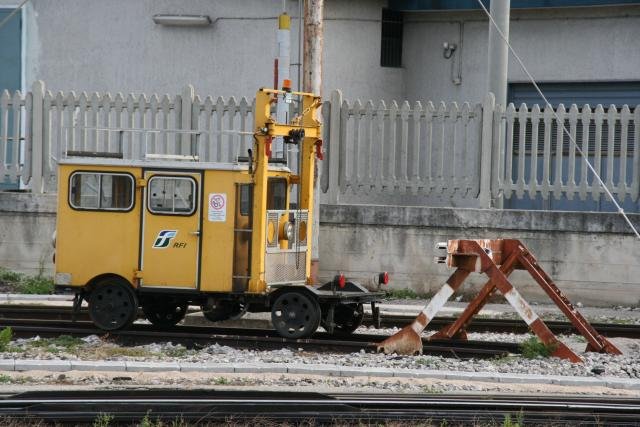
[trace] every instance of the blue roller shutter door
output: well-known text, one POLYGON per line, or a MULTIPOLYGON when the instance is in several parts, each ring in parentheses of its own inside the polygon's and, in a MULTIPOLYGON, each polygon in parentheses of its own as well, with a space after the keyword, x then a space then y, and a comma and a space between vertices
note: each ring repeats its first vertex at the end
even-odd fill
MULTIPOLYGON (((600 103, 606 109, 612 104, 619 108, 626 103, 632 110, 640 103, 640 82, 597 82, 592 83, 585 82, 581 83, 549 83, 540 85, 543 92, 555 109, 561 102, 567 110, 574 102, 580 108, 585 104, 589 104, 593 110, 600 103)), ((558 200, 544 200, 538 195, 526 196, 522 199, 517 199, 514 194, 510 199, 505 199, 504 207, 510 209, 537 209, 583 211, 615 211, 615 205, 604 195, 595 199, 580 200, 576 197, 571 201, 565 196, 558 200)), ((531 84, 523 83, 513 83, 509 85, 508 100, 518 107, 524 102, 529 108, 536 103, 543 107, 544 103, 531 84)), ((640 212, 640 203, 632 201, 628 196, 622 204, 624 209, 630 212, 640 212)), ((584 161, 576 152, 576 171, 585 166, 584 161)), ((614 176, 620 164, 621 158, 617 155, 614 159, 614 176)), ((606 171, 607 154, 604 148, 602 154, 603 171, 606 171)), ((632 170, 632 157, 628 157, 623 160, 627 162, 627 171, 632 170)), ((620 134, 617 128, 614 144, 618 147, 620 134)), ((566 164, 567 160, 566 155, 563 159, 563 171, 567 170, 566 164)), ((628 141, 632 141, 634 133, 629 133, 628 141)), ((526 180, 531 172, 525 169, 526 180)), ((630 175, 627 180, 630 184, 630 175)), ((542 176, 540 170, 538 176, 542 176)))

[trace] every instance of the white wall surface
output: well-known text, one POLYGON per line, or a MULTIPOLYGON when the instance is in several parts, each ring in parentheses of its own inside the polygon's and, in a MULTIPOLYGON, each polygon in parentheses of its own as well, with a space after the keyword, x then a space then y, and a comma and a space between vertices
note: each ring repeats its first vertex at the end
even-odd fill
MULTIPOLYGON (((188 83, 194 84, 198 94, 253 97, 258 87, 273 85, 273 62, 276 52, 277 17, 281 12, 282 0, 221 0, 217 1, 199 0, 182 1, 176 0, 32 0, 25 6, 26 44, 26 88, 36 79, 44 80, 50 90, 177 93, 188 83), (205 28, 181 28, 156 25, 151 19, 155 14, 183 14, 208 15, 215 23, 205 28)), ((340 87, 350 98, 401 98, 403 70, 379 67, 381 10, 386 0, 327 0, 325 15, 324 92, 340 87)), ((292 17, 292 64, 298 63, 298 2, 289 0, 288 12, 292 17)), ((297 85, 297 65, 292 65, 291 73, 297 85)), ((7 0, 0 0, 0 4, 15 5, 7 0)))
MULTIPOLYGON (((608 81, 619 81, 640 80, 640 53, 638 42, 640 35, 640 7, 636 6, 615 7, 571 8, 534 10, 511 10, 510 41, 536 80, 540 82, 608 81)), ((488 22, 480 12, 410 13, 405 15, 403 63, 405 70, 405 96, 409 101, 429 99, 461 102, 465 101, 480 102, 486 90, 488 22), (458 49, 450 60, 443 57, 442 42, 457 43, 458 49), (461 59, 461 85, 452 83, 452 61, 454 73, 461 59), (461 44, 459 26, 463 27, 461 44)), ((514 59, 510 56, 508 77, 510 82, 522 82, 528 80, 514 59)))

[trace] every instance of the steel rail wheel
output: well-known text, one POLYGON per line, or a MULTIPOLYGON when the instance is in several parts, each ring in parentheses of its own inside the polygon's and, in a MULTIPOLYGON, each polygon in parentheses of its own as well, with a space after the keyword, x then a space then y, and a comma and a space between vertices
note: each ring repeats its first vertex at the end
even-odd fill
POLYGON ((272 307, 272 322, 277 332, 282 336, 286 338, 298 338, 307 337, 313 334, 320 324, 321 318, 321 311, 318 302, 314 299, 301 292, 295 291, 287 291, 278 297, 272 307))
POLYGON ((108 331, 122 329, 130 325, 135 319, 137 315, 138 300, 130 285, 122 279, 112 278, 100 282, 91 292, 88 299, 90 317, 94 324, 99 328, 108 331))
POLYGON ((203 315, 208 321, 215 322, 227 320, 237 320, 246 314, 248 306, 246 303, 239 301, 223 301, 217 301, 215 305, 208 307, 202 306, 203 315))
POLYGON ((186 315, 188 306, 186 302, 180 302, 168 297, 153 297, 150 299, 142 302, 142 309, 146 318, 154 325, 164 329, 171 328, 181 321, 186 315))
POLYGON ((343 334, 351 334, 361 325, 364 318, 364 309, 362 303, 353 303, 349 304, 338 304, 335 308, 334 318, 335 328, 335 332, 343 334))

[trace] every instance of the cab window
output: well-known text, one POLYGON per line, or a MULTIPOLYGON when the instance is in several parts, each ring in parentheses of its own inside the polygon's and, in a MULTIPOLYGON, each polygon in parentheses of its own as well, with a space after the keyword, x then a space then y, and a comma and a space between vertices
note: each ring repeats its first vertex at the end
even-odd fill
POLYGON ((273 178, 268 180, 267 197, 267 209, 272 210, 287 210, 287 180, 278 178, 273 180, 273 178))
POLYGON ((191 177, 164 177, 154 176, 149 181, 148 185, 149 189, 148 194, 148 208, 151 213, 170 215, 190 215, 195 212, 196 188, 196 183, 191 177))
POLYGON ((83 210, 95 210, 126 211, 130 210, 133 206, 134 181, 132 176, 127 174, 82 172, 77 172, 72 174, 70 179, 69 202, 72 208, 83 210))

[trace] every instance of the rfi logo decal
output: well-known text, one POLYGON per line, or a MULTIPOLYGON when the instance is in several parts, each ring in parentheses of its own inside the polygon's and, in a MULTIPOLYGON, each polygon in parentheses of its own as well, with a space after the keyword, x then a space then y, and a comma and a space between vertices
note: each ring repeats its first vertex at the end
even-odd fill
POLYGON ((169 246, 171 240, 177 236, 177 230, 161 230, 158 235, 152 247, 155 248, 165 248, 169 246))

